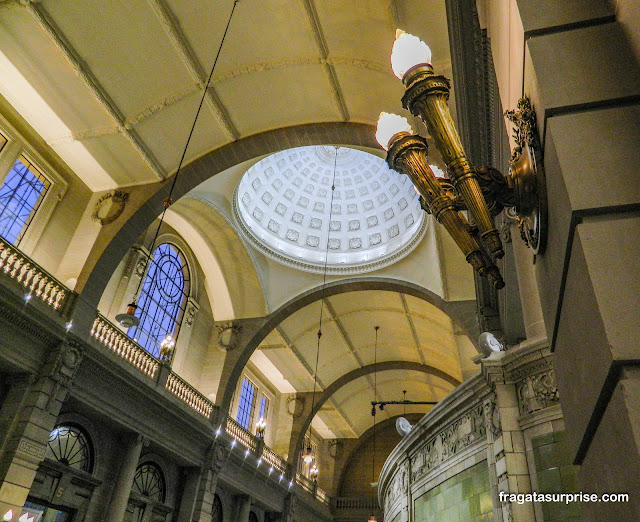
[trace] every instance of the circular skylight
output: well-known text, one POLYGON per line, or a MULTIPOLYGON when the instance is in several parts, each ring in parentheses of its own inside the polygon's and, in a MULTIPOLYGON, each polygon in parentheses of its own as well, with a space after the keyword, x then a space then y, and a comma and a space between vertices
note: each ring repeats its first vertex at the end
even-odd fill
POLYGON ((290 149, 268 156, 249 168, 240 181, 234 196, 234 211, 244 233, 257 248, 266 255, 286 265, 312 272, 323 272, 326 261, 328 273, 343 274, 370 271, 390 264, 407 255, 418 243, 425 233, 426 222, 417 195, 409 178, 390 169, 383 159, 365 152, 344 147, 322 146, 290 149), (335 190, 331 191, 335 164, 335 190))

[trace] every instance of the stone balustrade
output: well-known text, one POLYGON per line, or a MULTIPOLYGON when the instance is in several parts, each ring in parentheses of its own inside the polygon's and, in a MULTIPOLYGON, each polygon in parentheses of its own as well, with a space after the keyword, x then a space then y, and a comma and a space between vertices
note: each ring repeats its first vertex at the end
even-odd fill
POLYGON ((190 407, 208 419, 209 419, 214 406, 212 402, 184 380, 176 374, 172 372, 167 378, 166 387, 168 390, 179 398, 190 407))
POLYGON ((234 420, 228 416, 226 426, 226 432, 231 436, 250 450, 252 451, 256 451, 257 445, 257 438, 234 420))
POLYGON ((29 300, 34 297, 41 300, 55 310, 60 312, 64 307, 65 302, 69 297, 73 293, 51 275, 25 255, 2 238, 0 238, 0 272, 21 284, 27 292, 24 300, 29 300))
POLYGON ((131 364, 140 371, 151 378, 155 378, 159 365, 159 361, 138 345, 113 324, 101 315, 99 313, 93 324, 91 332, 92 337, 131 364))

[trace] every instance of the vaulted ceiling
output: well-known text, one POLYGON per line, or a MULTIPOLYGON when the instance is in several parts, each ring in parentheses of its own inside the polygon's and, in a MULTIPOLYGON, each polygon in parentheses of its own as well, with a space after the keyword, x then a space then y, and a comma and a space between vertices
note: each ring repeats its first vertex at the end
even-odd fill
MULTIPOLYGON (((53 0, 31 1, 3 0, 0 5, 0 92, 93 191, 160 181, 175 171, 234 2, 230 0, 53 0)), ((241 137, 284 126, 316 122, 347 121, 374 124, 380 111, 399 111, 403 85, 390 73, 389 54, 397 25, 426 38, 434 52, 434 65, 445 74, 450 72, 444 1, 390 0, 361 0, 353 3, 336 0, 239 0, 187 155, 187 161, 241 137)))

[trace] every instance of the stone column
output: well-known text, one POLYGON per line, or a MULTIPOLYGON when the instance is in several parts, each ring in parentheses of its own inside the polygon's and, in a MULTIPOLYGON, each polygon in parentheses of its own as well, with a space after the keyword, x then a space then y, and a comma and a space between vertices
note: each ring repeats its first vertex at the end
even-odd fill
POLYGON ((51 350, 39 374, 20 378, 13 383, 0 413, 0 419, 5 427, 0 434, 0 446, 3 450, 0 454, 0 513, 3 514, 10 509, 19 511, 26 499, 40 463, 44 459, 49 436, 55 425, 61 407, 82 359, 82 352, 77 344, 66 342, 51 350))
POLYGON ((122 441, 121 464, 115 485, 112 494, 109 506, 106 512, 105 522, 122 522, 128 502, 134 478, 143 444, 143 438, 139 434, 127 437, 122 441))
POLYGON ((192 518, 192 522, 210 522, 215 493, 219 476, 231 452, 225 443, 215 440, 207 453, 205 461, 205 466, 201 473, 195 500, 195 505, 192 518))
POLYGON ((295 511, 297 500, 293 493, 289 493, 285 499, 283 512, 282 517, 282 522, 293 522, 294 520, 295 511))
POLYGON ((248 495, 237 495, 235 498, 235 505, 236 517, 237 522, 248 522, 249 518, 252 501, 251 497, 248 495))

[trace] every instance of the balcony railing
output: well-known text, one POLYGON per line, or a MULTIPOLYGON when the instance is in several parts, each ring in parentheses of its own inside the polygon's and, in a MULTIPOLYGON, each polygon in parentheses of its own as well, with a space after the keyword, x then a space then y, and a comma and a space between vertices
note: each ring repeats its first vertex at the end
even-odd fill
POLYGON ((172 372, 167 379, 166 388, 193 409, 202 415, 206 418, 210 418, 213 407, 213 403, 207 398, 176 374, 172 372))
POLYGON ((34 297, 43 301, 56 311, 61 311, 72 292, 50 274, 1 237, 0 239, 0 271, 24 286, 27 291, 28 300, 34 297))
POLYGON ((335 497, 332 503, 335 510, 366 510, 370 511, 379 509, 377 497, 335 497))
POLYGON ((239 442, 249 449, 255 451, 257 447, 257 442, 256 437, 240 425, 234 420, 230 417, 227 418, 226 432, 233 437, 239 442))
POLYGON ((281 472, 281 473, 285 473, 287 466, 286 461, 271 449, 265 445, 263 448, 262 458, 275 469, 281 472))
POLYGON ((98 340, 102 344, 131 364, 140 371, 150 377, 155 378, 158 370, 159 364, 158 360, 151 355, 133 341, 108 320, 99 314, 95 320, 91 332, 91 336, 98 340))

